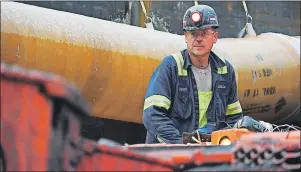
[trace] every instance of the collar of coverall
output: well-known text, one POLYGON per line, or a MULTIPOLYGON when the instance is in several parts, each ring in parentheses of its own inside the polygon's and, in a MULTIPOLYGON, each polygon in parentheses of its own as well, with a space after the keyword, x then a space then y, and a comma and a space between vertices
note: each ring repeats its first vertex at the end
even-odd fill
MULTIPOLYGON (((209 57, 209 62, 211 66, 211 68, 220 68, 224 66, 225 66, 225 64, 216 54, 211 51, 209 57)), ((186 48, 184 51, 184 67, 186 70, 189 69, 187 68, 192 66, 192 63, 188 52, 186 48)))

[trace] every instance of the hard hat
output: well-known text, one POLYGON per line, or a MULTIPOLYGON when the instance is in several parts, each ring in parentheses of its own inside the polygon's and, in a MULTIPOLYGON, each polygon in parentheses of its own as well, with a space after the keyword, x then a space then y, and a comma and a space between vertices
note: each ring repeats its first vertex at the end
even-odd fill
POLYGON ((190 7, 185 13, 183 19, 183 30, 186 31, 190 31, 200 29, 211 28, 219 28, 218 19, 217 21, 217 16, 213 8, 209 6, 205 5, 197 5, 190 7))

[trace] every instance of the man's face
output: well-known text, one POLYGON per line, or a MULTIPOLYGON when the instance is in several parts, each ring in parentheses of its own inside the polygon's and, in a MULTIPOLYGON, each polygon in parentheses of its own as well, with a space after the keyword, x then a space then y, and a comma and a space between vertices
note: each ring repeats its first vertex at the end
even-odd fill
POLYGON ((191 31, 184 32, 185 36, 185 39, 187 43, 187 48, 190 54, 194 56, 203 56, 210 53, 214 43, 216 43, 218 38, 218 32, 214 31, 216 30, 212 28, 206 28, 208 29, 203 29, 191 31))

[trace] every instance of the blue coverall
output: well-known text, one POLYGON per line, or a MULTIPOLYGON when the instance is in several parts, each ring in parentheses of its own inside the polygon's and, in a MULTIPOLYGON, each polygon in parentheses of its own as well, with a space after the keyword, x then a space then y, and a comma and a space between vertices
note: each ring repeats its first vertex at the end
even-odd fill
MULTIPOLYGON (((192 64, 186 48, 180 52, 170 55, 164 58, 152 75, 148 86, 145 98, 143 114, 143 123, 147 130, 146 143, 156 143, 163 142, 173 144, 182 144, 182 132, 191 132, 199 128, 199 105, 197 85, 191 67, 192 64)), ((221 57, 219 57, 211 51, 209 58, 209 62, 211 66, 212 82, 212 97, 207 110, 207 122, 210 123, 220 121, 226 122, 232 126, 238 120, 242 118, 242 109, 237 94, 237 87, 234 70, 231 64, 226 60, 221 57)))

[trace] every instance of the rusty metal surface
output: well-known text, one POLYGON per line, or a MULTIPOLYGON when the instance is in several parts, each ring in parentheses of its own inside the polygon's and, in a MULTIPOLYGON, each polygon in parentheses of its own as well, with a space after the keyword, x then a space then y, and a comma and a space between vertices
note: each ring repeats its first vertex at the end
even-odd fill
POLYGON ((241 137, 234 150, 234 158, 232 163, 237 167, 244 166, 248 166, 256 169, 261 168, 265 168, 269 166, 273 166, 281 168, 287 171, 293 170, 297 170, 301 168, 301 158, 300 135, 300 131, 293 131, 291 132, 265 133, 246 135, 241 137))
POLYGON ((174 168, 169 161, 162 160, 158 158, 150 157, 127 150, 121 147, 111 147, 107 145, 100 145, 96 142, 85 139, 80 135, 82 117, 89 116, 89 112, 78 93, 75 89, 70 89, 67 83, 63 82, 58 76, 50 75, 36 71, 31 71, 1 63, 1 158, 1 168, 5 168, 4 171, 85 171, 89 170, 98 171, 118 171, 122 170, 131 171, 173 171, 174 168))
MULTIPOLYGON (((163 58, 167 55, 185 48, 185 44, 183 36, 150 30, 68 13, 10 2, 1 3, 1 61, 57 74, 74 83, 78 86, 85 99, 92 107, 93 116, 130 122, 141 123, 142 110, 145 91, 151 74, 163 58)), ((232 39, 228 38, 220 39, 216 45, 214 51, 230 61, 236 70, 238 85, 238 94, 245 114, 259 120, 270 122, 279 122, 291 116, 300 114, 295 113, 300 104, 300 56, 297 52, 300 47, 300 38, 270 33, 260 35, 254 38, 232 39)))
POLYGON ((173 145, 168 144, 164 145, 156 144, 153 144, 149 145, 131 145, 127 147, 131 150, 132 150, 143 153, 149 156, 154 157, 159 157, 165 160, 173 161, 174 158, 178 156, 185 157, 189 157, 198 152, 201 152, 207 155, 217 153, 221 153, 219 154, 226 153, 230 153, 233 149, 233 145, 227 146, 214 146, 195 144, 188 144, 190 145, 182 144, 171 144, 173 145))
POLYGON ((49 135, 51 132, 50 127, 52 118, 51 117, 51 102, 38 92, 40 87, 22 83, 14 84, 14 81, 6 80, 2 73, 3 68, 1 63, 1 148, 3 149, 5 168, 9 171, 32 170, 43 170, 47 169, 47 158, 49 155, 49 135), (31 153, 36 156, 27 156, 31 153), (33 133, 27 136, 25 133, 33 133), (30 103, 28 97, 31 97, 30 103))

